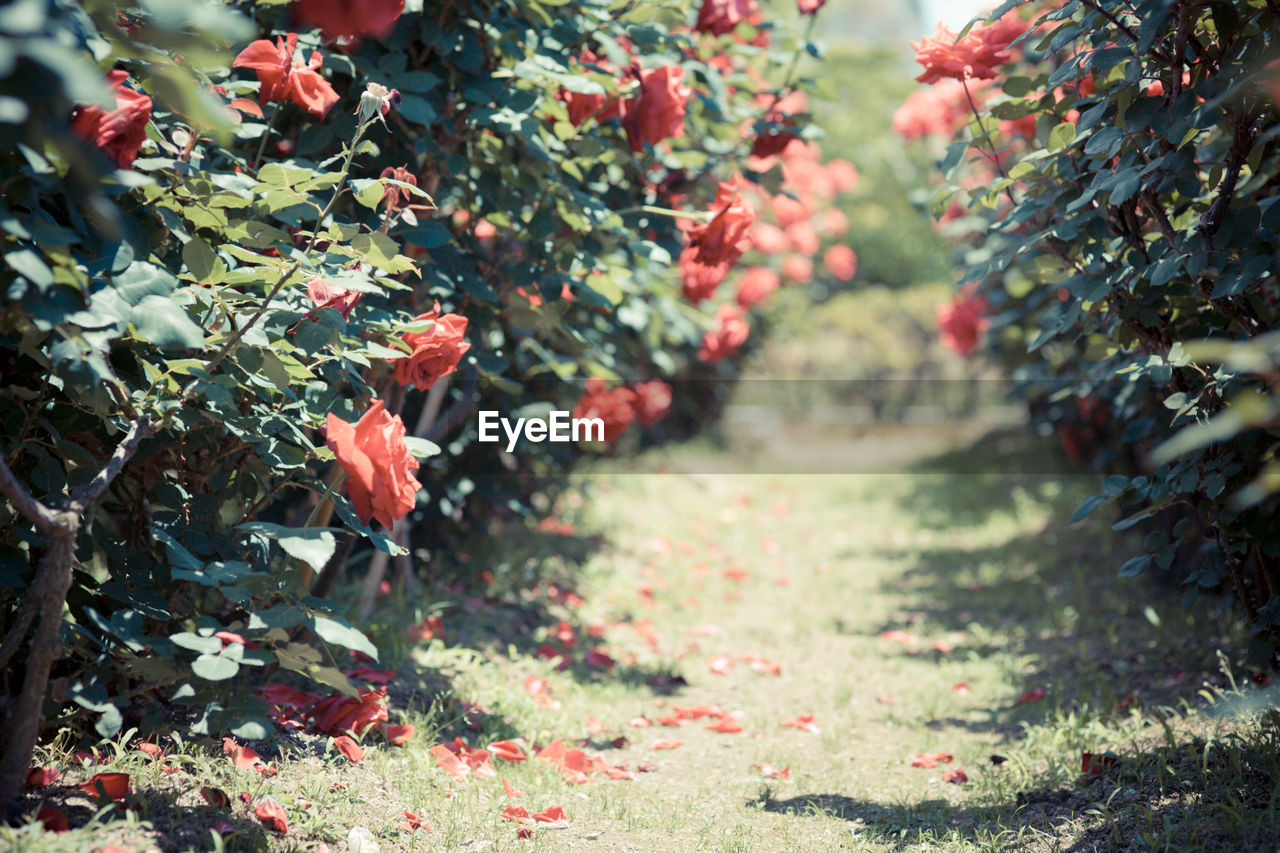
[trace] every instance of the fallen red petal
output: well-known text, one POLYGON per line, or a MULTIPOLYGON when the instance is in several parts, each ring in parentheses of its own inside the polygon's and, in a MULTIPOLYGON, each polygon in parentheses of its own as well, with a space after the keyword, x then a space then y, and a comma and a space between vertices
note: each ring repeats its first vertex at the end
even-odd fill
POLYGON ((288 831, 286 814, 282 806, 272 798, 268 797, 262 800, 254 809, 254 813, 257 818, 266 828, 284 834, 288 831))

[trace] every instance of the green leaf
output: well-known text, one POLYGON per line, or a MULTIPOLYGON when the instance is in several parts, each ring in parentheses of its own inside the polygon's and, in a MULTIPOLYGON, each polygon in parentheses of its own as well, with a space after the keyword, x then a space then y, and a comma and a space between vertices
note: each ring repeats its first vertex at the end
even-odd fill
POLYGON ((221 281, 226 271, 225 265, 209 245, 200 238, 193 238, 187 242, 182 251, 183 260, 187 267, 189 274, 200 283, 217 283, 221 281))
POLYGON ((1069 524, 1074 524, 1083 520, 1090 515, 1101 505, 1107 500, 1106 496, 1097 495, 1086 498, 1073 513, 1069 520, 1069 524))
POLYGON ((204 655, 215 655, 222 650, 222 643, 220 639, 210 636, 206 637, 189 632, 181 632, 170 636, 170 641, 182 648, 198 652, 204 655))
POLYGON ((261 534, 275 540, 288 555, 318 568, 324 566, 333 555, 336 549, 336 539, 332 530, 325 528, 293 528, 266 522, 250 522, 239 525, 236 529, 261 534))
POLYGON ((1149 554, 1132 558, 1124 563, 1121 567, 1118 573, 1120 577, 1134 577, 1139 575, 1147 569, 1153 560, 1153 556, 1149 554))
POLYGON ((210 681, 216 681, 225 680, 233 677, 238 673, 239 664, 228 657, 217 655, 202 654, 192 662, 192 671, 198 676, 210 681))
POLYGON ((190 317, 185 309, 166 296, 150 295, 142 299, 131 314, 130 321, 139 336, 160 347, 200 348, 204 341, 204 332, 190 317))
POLYGON ((1076 137, 1076 129, 1075 125, 1069 122, 1064 122, 1054 127, 1049 136, 1048 143, 1048 150, 1051 152, 1057 152, 1063 150, 1071 144, 1076 137))
POLYGON ((358 651, 377 659, 379 653, 376 647, 364 634, 342 618, 317 615, 313 617, 311 628, 324 641, 358 651))

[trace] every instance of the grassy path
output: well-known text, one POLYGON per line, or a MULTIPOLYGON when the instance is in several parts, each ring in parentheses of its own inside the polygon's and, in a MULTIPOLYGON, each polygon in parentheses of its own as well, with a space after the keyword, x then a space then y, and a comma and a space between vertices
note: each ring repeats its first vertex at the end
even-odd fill
POLYGON ((1207 713, 1239 701, 1216 657, 1193 638, 1226 630, 1204 614, 1184 614, 1177 593, 1114 580, 1117 543, 1065 525, 1090 482, 1046 474, 973 476, 974 454, 1002 451, 990 442, 905 473, 821 476, 601 472, 562 497, 560 518, 574 527, 540 532, 474 558, 492 566, 494 594, 481 599, 444 586, 446 639, 408 648, 390 613, 383 637, 403 653, 391 694, 419 731, 404 749, 373 748, 357 766, 338 756, 324 739, 297 735, 259 749, 275 758, 279 776, 240 773, 191 746, 181 774, 160 774, 135 752, 117 759, 143 790, 143 828, 116 820, 103 831, 9 836, 28 849, 96 849, 107 838, 138 848, 205 849, 215 815, 195 793, 208 784, 285 804, 289 835, 268 837, 239 802, 231 825, 243 845, 342 850, 353 825, 368 828, 383 850, 786 851, 983 849, 1072 850, 1155 849, 1273 850, 1280 840, 1273 722, 1207 713), (509 737, 527 749, 560 739, 636 776, 615 781, 599 771, 577 786, 547 761, 494 762, 496 777, 457 780, 441 771, 427 749, 458 735, 475 747, 509 737), (537 824, 527 840, 500 813, 511 806, 563 808, 568 825, 537 824), (1080 773, 1084 753, 1111 753, 1095 776, 1080 773), (404 809, 419 815, 432 831, 402 829, 404 809), (543 646, 559 646, 573 665, 561 669, 543 646), (926 753, 948 753, 933 767, 912 766, 926 753), (756 765, 786 770, 788 779, 764 774, 756 765), (448 703, 427 701, 435 689, 448 692, 448 703), (525 796, 507 797, 503 779, 525 796))

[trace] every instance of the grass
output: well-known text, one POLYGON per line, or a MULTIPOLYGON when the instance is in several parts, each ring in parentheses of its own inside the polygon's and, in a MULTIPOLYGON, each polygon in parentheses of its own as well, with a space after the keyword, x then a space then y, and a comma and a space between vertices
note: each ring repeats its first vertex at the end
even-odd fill
MULTIPOLYGON (((908 471, 875 471, 874 440, 808 447, 805 457, 851 474, 785 474, 768 447, 730 462, 761 473, 699 473, 700 451, 685 448, 585 474, 559 499, 559 517, 577 526, 572 536, 523 530, 466 556, 496 576, 485 592, 442 580, 420 603, 389 600, 373 627, 402 676, 393 685, 393 718, 414 722, 418 733, 406 748, 375 746, 357 766, 336 754, 327 738, 295 733, 255 747, 280 771, 273 778, 234 770, 215 743, 167 743, 180 769, 171 775, 117 741, 105 769, 132 773, 137 809, 98 811, 74 789, 88 774, 76 769, 37 795, 67 810, 75 829, 55 836, 36 825, 0 829, 0 848, 84 852, 111 843, 135 849, 214 849, 210 826, 229 822, 228 847, 341 851, 353 826, 364 826, 385 850, 796 851, 863 850, 1275 850, 1280 843, 1277 719, 1270 690, 1252 685, 1230 617, 1207 605, 1185 613, 1177 589, 1147 578, 1120 582, 1114 572, 1130 545, 1093 526, 1069 528, 1065 521, 1093 481, 1062 473, 1033 441, 1006 433, 947 453, 948 436, 938 434, 908 471), (498 738, 586 740, 616 765, 657 764, 633 780, 570 786, 542 761, 495 765, 526 797, 507 800, 500 779, 455 781, 436 768, 427 748, 457 734, 480 746, 498 738), (594 634, 617 663, 612 671, 579 663, 563 671, 535 653, 562 618, 574 626, 581 651, 594 634), (675 705, 714 705, 743 712, 741 734, 720 734, 701 726, 634 728, 630 718, 668 714, 675 705), (525 842, 499 813, 513 801, 537 810, 561 804, 570 819, 567 829, 540 828, 525 842), (409 646, 402 625, 427 605, 443 609, 448 641, 409 646), (254 802, 271 795, 286 808, 290 829, 284 838, 261 829, 239 792, 254 802), (225 790, 234 800, 230 813, 207 806, 198 791, 207 785, 225 790), (934 769, 910 766, 917 753, 946 751, 955 759, 934 769), (1098 775, 1081 774, 1083 752, 1113 756, 1098 775), (397 830, 404 809, 420 813, 432 832, 397 830), (740 659, 752 654, 781 664, 780 676, 757 672, 740 659), (726 675, 712 674, 707 659, 723 653, 739 659, 726 675), (784 720, 814 713, 818 733, 782 727, 784 720), (791 768, 786 781, 762 776, 756 763, 791 768), (549 693, 539 698, 525 688, 529 676, 547 680, 549 693), (677 750, 650 750, 659 738, 683 741, 677 750), (968 774, 963 786, 941 780, 953 768, 968 774), (846 446, 859 447, 856 461, 838 458, 846 446), (565 605, 569 590, 583 597, 581 606, 565 605)), ((65 767, 68 744, 54 743, 42 758, 65 767)), ((701 470, 731 468, 724 453, 701 470)))

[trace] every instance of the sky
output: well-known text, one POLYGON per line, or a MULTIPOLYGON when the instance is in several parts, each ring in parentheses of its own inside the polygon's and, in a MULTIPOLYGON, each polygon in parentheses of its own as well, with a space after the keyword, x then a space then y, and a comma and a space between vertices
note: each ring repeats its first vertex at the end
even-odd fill
POLYGON ((924 9, 923 15, 927 27, 930 33, 937 22, 941 21, 954 30, 961 28, 979 12, 998 4, 992 0, 923 0, 922 5, 924 9))

